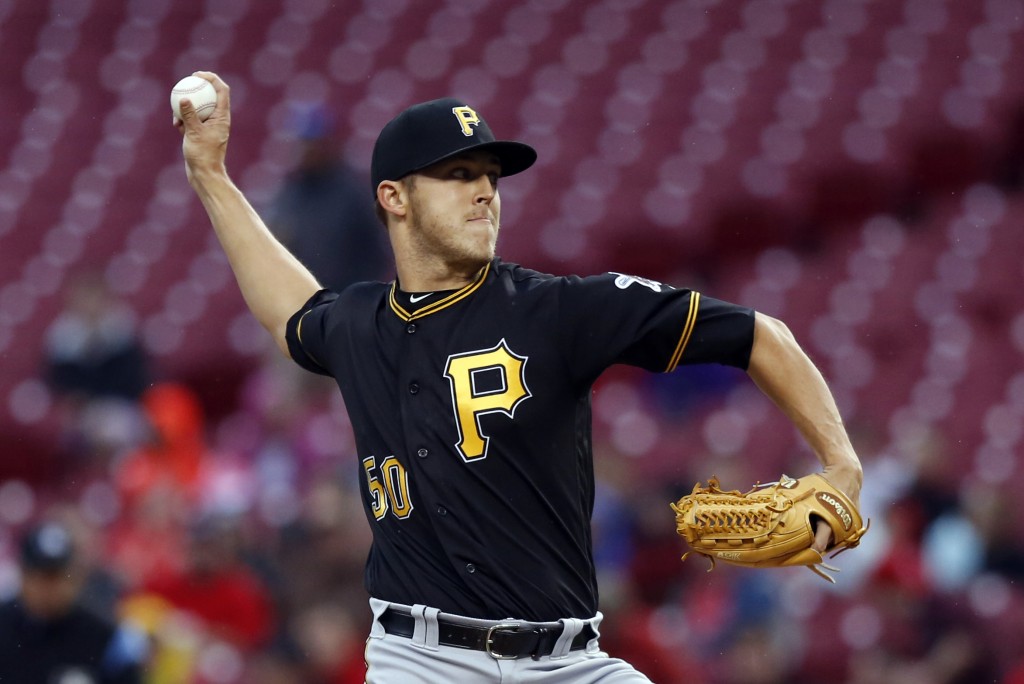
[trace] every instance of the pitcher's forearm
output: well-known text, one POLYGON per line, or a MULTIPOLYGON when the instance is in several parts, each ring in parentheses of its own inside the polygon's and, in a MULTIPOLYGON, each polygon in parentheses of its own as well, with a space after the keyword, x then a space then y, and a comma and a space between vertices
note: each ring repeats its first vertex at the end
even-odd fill
POLYGON ((849 438, 833 396, 820 372, 799 346, 786 326, 776 319, 758 314, 755 331, 755 343, 748 372, 758 387, 780 407, 797 428, 824 466, 858 471, 862 467, 849 438))
POLYGON ((280 348, 288 353, 284 337, 287 320, 321 287, 312 275, 272 234, 242 193, 224 172, 194 173, 191 179, 192 185, 206 210, 222 247, 228 259, 246 303, 256 319, 269 331, 280 348))

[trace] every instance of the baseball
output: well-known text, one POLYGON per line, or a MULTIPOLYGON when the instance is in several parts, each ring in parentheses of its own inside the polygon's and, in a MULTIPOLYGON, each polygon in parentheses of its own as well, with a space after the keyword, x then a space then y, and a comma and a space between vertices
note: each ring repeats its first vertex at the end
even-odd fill
POLYGON ((180 102, 181 98, 188 98, 194 107, 200 121, 205 121, 214 111, 217 101, 216 91, 210 82, 197 76, 187 76, 179 81, 172 89, 170 98, 171 108, 176 119, 181 119, 180 102))

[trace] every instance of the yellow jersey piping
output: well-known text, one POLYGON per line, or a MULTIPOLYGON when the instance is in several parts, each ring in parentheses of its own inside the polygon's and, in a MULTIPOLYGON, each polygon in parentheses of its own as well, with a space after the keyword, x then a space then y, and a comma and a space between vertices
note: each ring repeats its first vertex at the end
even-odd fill
POLYGON ((296 326, 296 333, 300 347, 302 347, 307 356, 322 369, 327 370, 325 366, 308 351, 304 347, 302 343, 302 333, 301 329, 304 318, 312 311, 310 310, 302 314, 296 326))
POLYGON ((671 372, 675 370, 680 362, 687 345, 691 337, 696 323, 699 307, 700 293, 695 291, 691 293, 689 311, 680 339, 665 371, 666 372, 671 372))
POLYGON ((389 297, 389 305, 394 312, 402 321, 407 322, 430 315, 455 304, 475 292, 484 282, 489 272, 491 265, 489 262, 480 272, 476 280, 464 287, 437 301, 427 305, 412 313, 409 312, 400 305, 396 297, 397 281, 393 282, 389 297))

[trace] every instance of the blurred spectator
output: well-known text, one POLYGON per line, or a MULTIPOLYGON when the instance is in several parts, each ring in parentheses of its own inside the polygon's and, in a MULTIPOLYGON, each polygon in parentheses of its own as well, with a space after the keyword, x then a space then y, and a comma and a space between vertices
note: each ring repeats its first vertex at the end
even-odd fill
POLYGON ((311 681, 303 676, 303 666, 298 657, 289 653, 283 653, 277 650, 268 650, 268 651, 257 654, 248 665, 245 677, 246 684, 292 684, 311 681))
POLYGON ((892 503, 890 508, 886 513, 886 520, 890 534, 888 547, 871 575, 872 582, 878 587, 889 588, 897 592, 906 592, 918 596, 926 594, 931 588, 921 544, 926 525, 922 506, 915 498, 905 497, 892 503))
POLYGON ((612 656, 624 659, 633 664, 654 682, 686 682, 690 684, 702 684, 711 681, 686 633, 685 625, 678 622, 683 619, 680 611, 673 611, 660 607, 654 608, 639 601, 628 592, 636 589, 632 584, 620 589, 615 601, 605 605, 602 598, 602 612, 605 618, 601 626, 601 647, 612 656))
POLYGON ((709 406, 727 396, 731 389, 742 386, 743 375, 735 369, 716 364, 688 366, 679 373, 643 375, 638 380, 645 388, 646 394, 652 398, 656 406, 668 420, 677 419, 697 411, 703 406, 709 406))
POLYGON ((324 287, 339 291, 354 282, 383 279, 388 263, 384 229, 374 214, 373 194, 367 180, 360 177, 340 158, 334 134, 335 124, 333 115, 323 104, 295 104, 291 125, 299 147, 297 165, 286 177, 268 212, 267 223, 278 238, 313 274, 324 287))
POLYGON ((1018 521, 1019 514, 1015 507, 1015 502, 1009 492, 1005 489, 997 491, 975 492, 971 500, 975 507, 984 546, 984 569, 1001 574, 1011 581, 1018 583, 1024 579, 1024 541, 1018 521))
POLYGON ((366 625, 353 623, 352 615, 343 607, 326 602, 307 609, 296 617, 294 631, 308 662, 309 681, 316 684, 359 684, 365 681, 366 671, 363 655, 365 644, 366 625))
POLYGON ((959 454, 953 452, 944 433, 939 428, 930 428, 919 439, 916 445, 907 453, 907 457, 914 470, 914 480, 911 484, 909 493, 916 503, 923 517, 922 524, 926 527, 944 515, 957 512, 959 504, 959 493, 957 489, 961 482, 960 472, 957 458, 959 454))
POLYGON ((628 571, 640 602, 653 606, 673 600, 680 590, 682 567, 680 558, 685 549, 673 524, 666 524, 666 519, 671 520, 671 511, 666 503, 678 498, 674 493, 683 488, 675 483, 656 487, 646 487, 641 484, 633 492, 634 497, 632 517, 634 525, 632 539, 634 549, 628 571))
POLYGON ((128 453, 140 447, 150 436, 151 428, 140 403, 136 400, 116 399, 93 399, 84 404, 73 401, 65 404, 66 410, 61 438, 65 458, 64 481, 69 482, 100 478, 107 481, 113 463, 117 462, 124 453, 128 453))
POLYGON ((29 531, 22 540, 20 557, 21 587, 17 597, 0 605, 0 680, 6 684, 131 684, 141 681, 145 642, 143 638, 90 611, 79 600, 84 577, 69 530, 56 522, 47 522, 29 531))
POLYGON ((137 336, 135 314, 128 306, 116 298, 100 274, 89 273, 79 277, 67 290, 65 307, 50 326, 45 339, 45 359, 47 379, 59 393, 76 399, 107 398, 137 399, 150 381, 149 364, 145 350, 137 336))
POLYGON ((945 514, 933 522, 925 532, 922 542, 923 559, 928 568, 928 575, 934 589, 940 591, 949 591, 962 588, 973 578, 983 565, 984 549, 980 533, 970 517, 958 511, 945 514))
POLYGON ((156 573, 143 588, 143 593, 162 598, 175 608, 198 620, 206 633, 244 651, 253 652, 267 644, 273 635, 275 616, 270 593, 259 576, 242 562, 237 546, 236 521, 226 516, 213 515, 200 518, 191 528, 186 564, 182 570, 169 569, 156 573))
POLYGON ((88 515, 81 509, 68 503, 58 503, 47 509, 46 519, 57 523, 71 535, 71 542, 74 546, 76 566, 81 579, 79 602, 87 609, 106 619, 118 620, 119 604, 127 588, 125 582, 114 571, 106 552, 104 541, 104 530, 88 515))
POLYGON ((773 625, 754 625, 740 628, 727 643, 726 657, 721 660, 724 681, 730 684, 788 684, 793 681, 794 674, 792 664, 796 650, 793 643, 795 635, 781 623, 773 625))
POLYGON ((148 356, 137 333, 135 312, 115 296, 100 273, 87 272, 75 279, 65 291, 64 307, 47 330, 43 350, 44 376, 54 392, 61 423, 58 439, 65 458, 59 474, 69 483, 105 471, 119 450, 136 445, 144 431, 144 419, 137 401, 151 380, 148 356))
POLYGON ((368 629, 370 617, 365 607, 368 597, 363 586, 364 559, 371 542, 357 490, 347 490, 337 479, 323 478, 311 485, 305 499, 302 514, 294 523, 281 530, 279 557, 283 576, 287 578, 286 591, 289 604, 298 610, 304 610, 326 599, 345 608, 352 614, 363 616, 368 629))
POLYGON ((283 486, 306 488, 307 484, 335 471, 339 465, 349 465, 355 454, 354 437, 335 384, 331 379, 305 372, 284 356, 275 348, 269 350, 263 361, 249 376, 240 388, 238 412, 228 418, 217 433, 218 447, 246 455, 255 465, 264 492, 270 487, 278 493, 283 486))
POLYGON ((878 603, 885 620, 885 632, 877 648, 851 659, 849 681, 853 684, 970 684, 999 681, 992 649, 979 638, 977 631, 967 623, 967 616, 950 604, 904 596, 908 603, 901 609, 891 610, 884 600, 878 603), (899 638, 893 631, 903 631, 903 638, 899 638))
POLYGON ((107 562, 116 575, 128 586, 133 587, 144 583, 157 572, 183 568, 186 544, 185 518, 189 515, 188 501, 178 492, 167 484, 153 488, 123 507, 122 512, 106 531, 107 562))
POLYGON ((119 486, 130 502, 159 485, 167 485, 191 498, 197 496, 196 487, 200 468, 209 455, 206 440, 204 416, 197 395, 186 386, 174 383, 163 383, 147 389, 141 398, 142 407, 152 429, 150 441, 128 454, 117 464, 116 476, 119 486))

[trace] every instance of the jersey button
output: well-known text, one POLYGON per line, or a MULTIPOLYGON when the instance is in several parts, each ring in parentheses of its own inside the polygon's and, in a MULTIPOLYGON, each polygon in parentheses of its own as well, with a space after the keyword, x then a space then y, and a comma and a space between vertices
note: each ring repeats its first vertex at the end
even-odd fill
POLYGON ((465 566, 467 573, 471 574, 475 573, 476 569, 474 564, 470 563, 465 566))
POLYGON ((417 331, 417 327, 415 323, 409 323, 406 330, 408 334, 413 334, 417 331))
POLYGON ((408 390, 410 394, 414 395, 418 393, 420 389, 418 384, 414 382, 409 384, 408 390))
POLYGON ((437 513, 441 516, 445 516, 447 513, 446 507, 438 505, 437 509, 437 513))
POLYGON ((426 458, 429 454, 429 453, 428 449, 424 448, 419 448, 417 451, 417 456, 421 458, 426 458))

